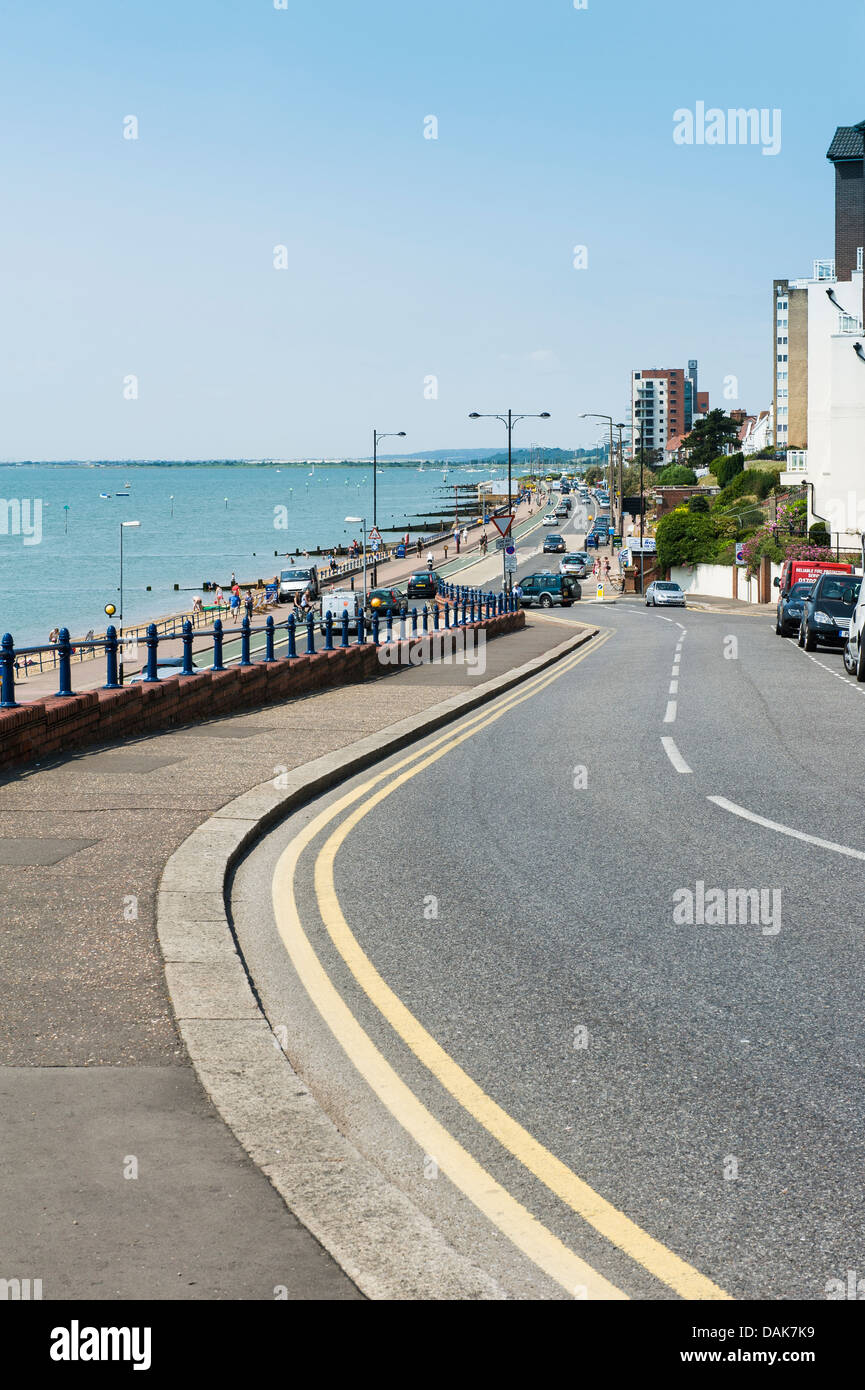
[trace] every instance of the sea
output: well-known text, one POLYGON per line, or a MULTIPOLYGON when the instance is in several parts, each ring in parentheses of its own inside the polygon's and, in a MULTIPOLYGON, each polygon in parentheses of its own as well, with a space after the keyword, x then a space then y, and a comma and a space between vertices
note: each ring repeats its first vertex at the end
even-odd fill
MULTIPOLYGON (((19 646, 45 643, 54 627, 68 627, 73 637, 106 630, 105 605, 119 606, 120 522, 139 521, 123 531, 123 618, 125 624, 140 623, 188 609, 206 581, 227 585, 233 571, 241 582, 272 578, 291 556, 307 548, 327 548, 361 538, 361 526, 346 524, 345 516, 365 516, 372 525, 373 475, 372 464, 186 465, 60 463, 0 466, 0 634, 10 632, 19 646)), ((397 465, 380 463, 377 478, 377 518, 385 540, 454 502, 454 484, 480 484, 490 477, 489 466, 397 465)))

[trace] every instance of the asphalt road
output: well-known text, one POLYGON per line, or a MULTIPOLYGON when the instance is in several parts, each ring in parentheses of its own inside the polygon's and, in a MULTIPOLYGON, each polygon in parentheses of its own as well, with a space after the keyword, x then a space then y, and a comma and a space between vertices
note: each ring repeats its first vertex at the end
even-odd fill
MULTIPOLYGON (((568 625, 589 610, 606 630, 582 659, 516 700, 506 697, 470 732, 471 719, 456 726, 442 755, 363 794, 333 858, 331 895, 323 846, 349 813, 338 808, 298 859, 295 885, 302 928, 341 996, 386 1060, 449 1135, 551 1236, 622 1294, 633 1297, 825 1298, 826 1282, 865 1268, 863 1041, 865 939, 860 902, 865 847, 861 783, 848 744, 865 689, 843 674, 840 654, 803 654, 761 615, 648 610, 639 602, 621 600, 607 609, 577 605, 539 619, 568 625), (699 909, 700 886, 723 890, 723 920, 699 909), (350 936, 331 935, 340 915, 350 936)), ((241 927, 241 939, 271 1022, 290 1018, 289 1055, 342 1129, 430 1214, 443 1231, 518 1297, 573 1297, 568 1262, 545 1261, 468 1195, 459 1164, 437 1163, 341 1047, 294 972, 270 906, 274 869, 299 830, 371 779, 368 774, 272 833, 241 869, 239 887, 264 907, 241 927)))

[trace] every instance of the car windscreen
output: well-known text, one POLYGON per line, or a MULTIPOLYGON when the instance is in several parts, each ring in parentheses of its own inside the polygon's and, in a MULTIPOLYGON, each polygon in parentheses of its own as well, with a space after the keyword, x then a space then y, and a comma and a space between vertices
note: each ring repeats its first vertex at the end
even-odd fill
POLYGON ((802 600, 811 594, 814 586, 810 583, 801 582, 794 585, 789 592, 787 596, 787 600, 802 600))
POLYGON ((680 587, 678 584, 667 582, 656 582, 655 587, 656 589, 666 591, 674 591, 672 592, 680 591, 680 587))
POLYGON ((824 580, 815 599, 819 602, 835 602, 850 608, 855 606, 859 593, 861 583, 860 579, 845 578, 841 579, 824 580))
POLYGON ((310 575, 308 570, 298 569, 290 569, 281 571, 281 579, 291 581, 304 580, 309 579, 310 575))

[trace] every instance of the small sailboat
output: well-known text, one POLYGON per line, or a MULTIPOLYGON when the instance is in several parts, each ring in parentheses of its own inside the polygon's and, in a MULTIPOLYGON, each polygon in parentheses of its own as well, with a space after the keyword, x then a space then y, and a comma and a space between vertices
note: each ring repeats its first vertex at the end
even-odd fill
POLYGON ((102 499, 108 499, 112 496, 111 495, 110 493, 100 493, 99 496, 102 499))

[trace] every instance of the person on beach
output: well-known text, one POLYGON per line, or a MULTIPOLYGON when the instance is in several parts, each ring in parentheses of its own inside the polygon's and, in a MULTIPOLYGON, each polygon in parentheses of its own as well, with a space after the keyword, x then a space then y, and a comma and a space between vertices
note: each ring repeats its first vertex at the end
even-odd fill
POLYGON ((239 615, 240 603, 240 598, 239 593, 233 590, 231 594, 230 602, 230 615, 233 620, 236 620, 239 615))
POLYGON ((55 627, 51 632, 48 639, 49 644, 56 644, 59 639, 59 628, 55 627))
POLYGON ((254 599, 251 590, 247 590, 244 601, 246 611, 246 615, 251 621, 253 613, 254 599))
POLYGON ((201 595, 195 595, 193 599, 193 605, 192 610, 193 614, 201 614, 203 611, 203 601, 201 595))
POLYGON ((224 596, 221 587, 217 587, 216 591, 215 600, 217 607, 221 607, 224 606, 225 602, 224 596))
POLYGON ((237 582, 236 579, 236 575, 234 571, 232 571, 230 583, 230 586, 233 590, 237 582))

